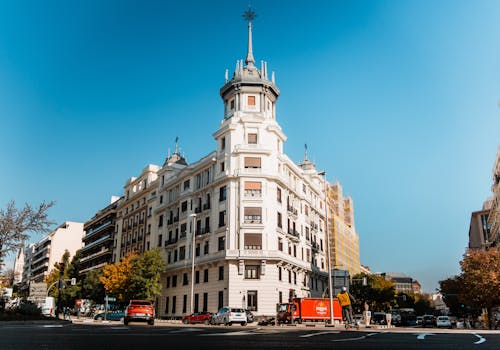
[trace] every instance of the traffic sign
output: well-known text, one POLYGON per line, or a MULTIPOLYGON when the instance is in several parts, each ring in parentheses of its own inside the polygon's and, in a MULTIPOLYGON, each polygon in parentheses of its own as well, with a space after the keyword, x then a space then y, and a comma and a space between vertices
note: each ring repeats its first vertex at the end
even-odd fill
POLYGON ((107 300, 112 302, 116 301, 116 297, 107 297, 107 300))

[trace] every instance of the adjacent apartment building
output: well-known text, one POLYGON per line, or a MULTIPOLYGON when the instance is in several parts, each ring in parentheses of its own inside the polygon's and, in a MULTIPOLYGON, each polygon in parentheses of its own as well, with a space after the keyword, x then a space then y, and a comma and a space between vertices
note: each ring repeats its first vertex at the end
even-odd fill
POLYGON ((25 252, 25 258, 22 283, 26 286, 33 282, 36 283, 44 282, 46 278, 50 273, 55 263, 60 262, 63 255, 67 250, 72 257, 77 250, 82 247, 83 227, 83 223, 73 222, 67 221, 36 243, 29 245, 25 252))
POLYGON ((500 251, 500 146, 499 146, 494 164, 492 175, 493 179, 493 183, 491 188, 493 193, 492 203, 490 212, 488 218, 488 224, 490 225, 489 240, 491 247, 496 247, 496 249, 500 251))

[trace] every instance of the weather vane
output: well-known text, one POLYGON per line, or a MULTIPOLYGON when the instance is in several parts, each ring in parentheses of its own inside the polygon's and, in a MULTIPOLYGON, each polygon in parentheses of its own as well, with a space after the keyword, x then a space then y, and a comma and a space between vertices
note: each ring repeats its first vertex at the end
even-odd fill
POLYGON ((252 9, 250 5, 246 12, 244 12, 243 17, 246 21, 250 22, 257 17, 257 15, 252 9))

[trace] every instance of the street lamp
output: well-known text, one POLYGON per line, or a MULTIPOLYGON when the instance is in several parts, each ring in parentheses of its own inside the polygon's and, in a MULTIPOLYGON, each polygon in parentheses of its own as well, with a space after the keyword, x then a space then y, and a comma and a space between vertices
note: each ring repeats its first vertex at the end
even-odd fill
POLYGON ((193 312, 194 300, 194 275, 195 245, 196 223, 196 219, 197 215, 193 213, 194 214, 189 214, 192 219, 192 247, 191 256, 192 260, 191 273, 191 288, 190 307, 190 311, 191 315, 194 311, 193 312))
POLYGON ((331 264, 330 241, 329 229, 328 214, 328 196, 326 182, 326 171, 318 172, 318 175, 323 176, 323 180, 325 196, 325 226, 327 242, 327 258, 328 280, 329 299, 330 317, 330 324, 332 325, 334 324, 333 305, 332 285, 331 268, 331 264))

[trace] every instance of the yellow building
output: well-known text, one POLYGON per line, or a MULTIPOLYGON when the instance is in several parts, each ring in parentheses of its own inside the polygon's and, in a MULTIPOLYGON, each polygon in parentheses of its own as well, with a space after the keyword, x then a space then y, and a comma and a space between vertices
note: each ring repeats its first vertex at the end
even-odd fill
POLYGON ((356 231, 354 223, 354 213, 353 202, 350 197, 344 197, 342 193, 342 188, 339 182, 332 184, 328 184, 328 198, 329 210, 328 215, 330 239, 331 265, 332 269, 348 270, 351 276, 361 272, 359 249, 359 237, 356 231))

